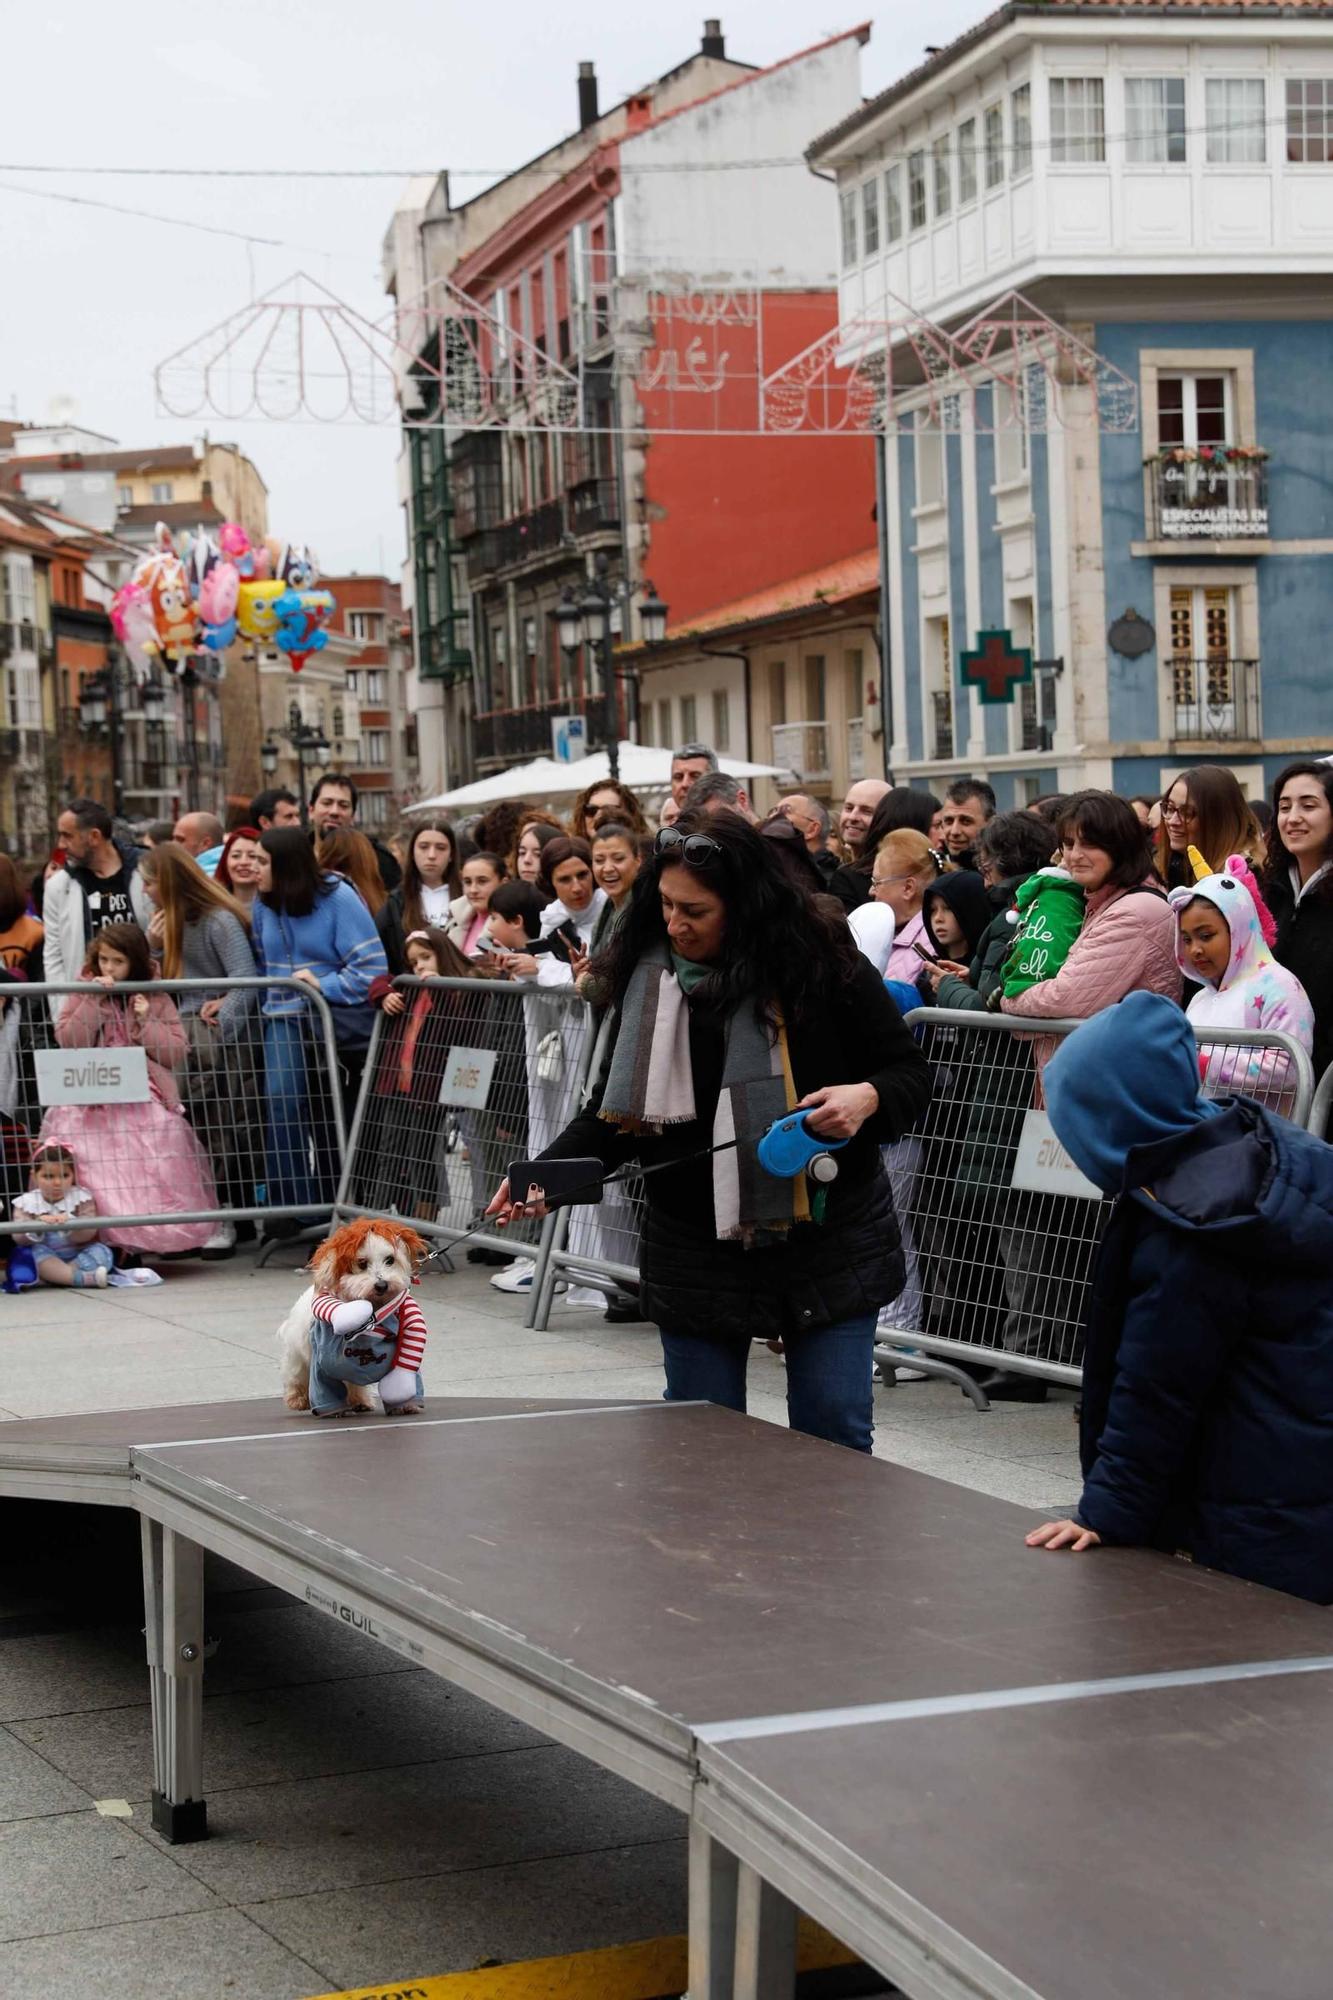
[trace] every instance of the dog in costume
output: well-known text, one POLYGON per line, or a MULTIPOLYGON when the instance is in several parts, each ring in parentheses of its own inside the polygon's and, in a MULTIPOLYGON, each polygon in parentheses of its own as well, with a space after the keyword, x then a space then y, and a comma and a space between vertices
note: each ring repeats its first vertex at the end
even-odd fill
POLYGON ((285 1405, 323 1418, 375 1411, 377 1394, 385 1415, 417 1414, 422 1408, 421 1364, 428 1328, 411 1290, 416 1262, 426 1254, 426 1243, 413 1229, 391 1219, 358 1219, 334 1231, 314 1252, 310 1264, 314 1281, 299 1298, 278 1330, 285 1405))

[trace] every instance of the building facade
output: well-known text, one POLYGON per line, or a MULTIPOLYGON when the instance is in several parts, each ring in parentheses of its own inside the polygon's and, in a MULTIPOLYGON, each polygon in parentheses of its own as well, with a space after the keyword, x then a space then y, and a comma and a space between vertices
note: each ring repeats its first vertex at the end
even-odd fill
MULTIPOLYGON (((718 22, 708 22, 698 54, 603 115, 589 64, 579 74, 580 131, 540 160, 463 207, 451 207, 446 176, 397 217, 386 250, 386 281, 404 310, 410 285, 426 295, 445 280, 475 311, 503 359, 504 385, 492 423, 457 435, 432 427, 429 380, 404 382, 409 423, 404 486, 413 555, 411 601, 419 675, 449 684, 438 711, 445 739, 443 783, 452 784, 550 750, 556 718, 583 715, 591 746, 603 741, 608 700, 590 648, 563 646, 556 613, 564 596, 582 597, 598 569, 616 598, 610 621, 618 654, 635 646, 639 608, 651 585, 668 606, 671 629, 689 630, 704 613, 863 548, 872 530, 873 456, 868 439, 728 435, 725 397, 696 394, 697 426, 679 405, 698 383, 635 374, 634 342, 662 338, 654 319, 660 279, 708 295, 707 313, 725 313, 729 364, 741 386, 797 354, 836 325, 833 191, 804 172, 801 155, 812 134, 859 103, 859 52, 869 30, 857 28, 762 71, 728 58, 718 22), (579 373, 583 422, 575 429, 532 422, 545 359, 579 373)), ((619 733, 645 735, 633 677, 617 674, 619 733)), ((436 782, 424 734, 436 722, 422 701, 423 783, 436 782)))
POLYGON ((811 165, 838 174, 843 323, 896 320, 903 302, 952 329, 1016 291, 1095 350, 1122 400, 1115 421, 1097 384, 1035 370, 961 373, 898 395, 898 423, 883 442, 882 558, 891 610, 891 766, 899 780, 938 784, 965 769, 988 776, 1004 804, 1086 784, 1151 795, 1194 762, 1224 763, 1254 794, 1294 752, 1333 747, 1333 697, 1313 640, 1333 612, 1333 490, 1325 466, 1333 341, 1333 8, 1326 0, 1239 7, 1198 0, 1114 8, 1088 0, 1006 5, 812 146, 811 165), (962 655, 996 629, 1036 657, 1036 673, 1011 704, 987 704, 964 682, 962 655), (1125 423, 1123 384, 1137 410, 1125 423))
POLYGON ((333 593, 337 606, 330 629, 358 647, 355 662, 346 669, 343 719, 358 716, 357 735, 339 750, 338 710, 334 714, 335 761, 355 780, 360 796, 359 824, 368 830, 392 827, 405 805, 421 795, 417 748, 418 724, 410 704, 411 637, 402 612, 401 586, 387 577, 355 574, 322 578, 322 586, 333 593))

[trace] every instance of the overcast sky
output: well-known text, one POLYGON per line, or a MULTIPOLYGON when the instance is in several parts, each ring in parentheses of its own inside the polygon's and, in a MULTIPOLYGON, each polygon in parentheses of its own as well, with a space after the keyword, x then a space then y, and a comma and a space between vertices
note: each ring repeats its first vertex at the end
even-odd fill
MULTIPOLYGON (((373 320, 388 307, 379 286, 379 248, 402 181, 194 180, 21 173, 22 166, 233 167, 450 170, 456 202, 487 184, 467 171, 517 166, 575 125, 577 61, 594 60, 605 107, 697 49, 704 8, 613 8, 586 0, 490 0, 483 7, 454 0, 235 0, 205 8, 67 0, 58 8, 6 9, 4 114, 0 166, 0 415, 42 422, 69 404, 77 421, 131 446, 192 436, 206 427, 154 413, 153 365, 300 268, 373 320), (282 247, 260 246, 49 198, 59 193, 281 240, 282 247)), ((212 421, 212 435, 241 443, 269 485, 271 529, 315 546, 327 571, 398 569, 403 531, 394 489, 395 428, 212 421)), ((813 0, 717 0, 730 56, 765 65, 857 22, 813 0)), ((988 0, 930 0, 877 16, 861 64, 868 96, 988 11, 988 0)))

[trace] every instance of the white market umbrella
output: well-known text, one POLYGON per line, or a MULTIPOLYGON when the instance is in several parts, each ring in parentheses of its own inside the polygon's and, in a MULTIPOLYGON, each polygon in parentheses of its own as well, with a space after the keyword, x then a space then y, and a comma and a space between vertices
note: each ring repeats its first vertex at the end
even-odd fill
MULTIPOLYGON (((526 798, 535 803, 568 796, 609 779, 609 755, 603 750, 568 764, 546 756, 430 798, 414 801, 403 809, 407 813, 477 808, 505 800, 526 798)), ((634 792, 665 792, 670 783, 671 750, 622 741, 619 747, 619 777, 634 792)), ((720 756, 718 762, 720 771, 740 779, 768 777, 791 781, 792 772, 779 767, 720 756)))

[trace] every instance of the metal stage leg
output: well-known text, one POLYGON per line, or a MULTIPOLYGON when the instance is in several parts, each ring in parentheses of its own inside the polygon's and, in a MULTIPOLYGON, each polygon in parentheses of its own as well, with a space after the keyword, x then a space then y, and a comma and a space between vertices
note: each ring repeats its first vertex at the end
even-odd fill
POLYGON ((732 2000, 736 1947, 738 1861, 696 1824, 691 1824, 689 1834, 689 1919, 688 1984, 689 2000, 732 2000))
POLYGON ((739 1867, 737 1889, 734 2000, 792 2000, 795 1992, 797 1908, 747 1865, 739 1867))
POLYGON ((202 1780, 202 1702, 205 1647, 204 1620, 203 1552, 200 1546, 144 1517, 142 1531, 147 1652, 150 1681, 154 1753, 153 1828, 172 1844, 202 1840, 208 1834, 202 1780))

